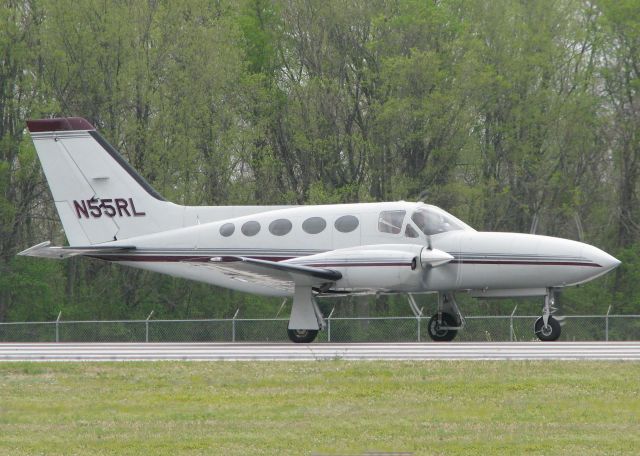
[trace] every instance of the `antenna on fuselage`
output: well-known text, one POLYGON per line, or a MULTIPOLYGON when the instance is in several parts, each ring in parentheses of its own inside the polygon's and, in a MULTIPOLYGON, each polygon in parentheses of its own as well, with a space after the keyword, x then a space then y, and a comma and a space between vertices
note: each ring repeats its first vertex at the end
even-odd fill
POLYGON ((574 218, 576 225, 578 237, 579 242, 584 242, 584 231, 580 216, 577 210, 574 214, 574 218))
POLYGON ((530 234, 536 234, 537 229, 539 220, 539 216, 537 212, 536 212, 533 217, 530 230, 530 234))

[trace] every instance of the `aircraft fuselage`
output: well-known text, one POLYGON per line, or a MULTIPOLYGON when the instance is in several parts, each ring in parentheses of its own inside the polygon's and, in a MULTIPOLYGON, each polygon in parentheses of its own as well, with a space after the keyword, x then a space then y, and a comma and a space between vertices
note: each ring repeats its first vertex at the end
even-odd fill
POLYGON ((471 290, 476 296, 527 296, 544 295, 547 288, 558 288, 583 283, 605 273, 619 264, 616 259, 596 247, 570 240, 530 234, 491 232, 477 232, 440 209, 420 203, 393 202, 379 203, 291 207, 182 228, 120 241, 121 245, 136 244, 136 252, 96 256, 127 265, 248 292, 280 296, 291 296, 294 290, 269 288, 205 268, 191 260, 200 257, 207 259, 218 257, 237 256, 329 268, 340 271, 343 277, 327 292, 422 292, 471 290), (430 235, 432 247, 449 254, 454 258, 442 266, 425 268, 411 263, 428 244, 427 237, 411 220, 411 214, 418 208, 435 211, 452 218, 459 228, 430 235), (381 213, 397 212, 399 225, 383 232, 379 229, 381 213), (348 232, 337 230, 336 220, 351 216, 358 224, 348 232), (325 227, 321 230, 305 230, 302 225, 309 219, 325 227), (280 220, 287 232, 270 230, 270 225, 280 220), (407 237, 407 225, 413 227, 413 237, 407 237))

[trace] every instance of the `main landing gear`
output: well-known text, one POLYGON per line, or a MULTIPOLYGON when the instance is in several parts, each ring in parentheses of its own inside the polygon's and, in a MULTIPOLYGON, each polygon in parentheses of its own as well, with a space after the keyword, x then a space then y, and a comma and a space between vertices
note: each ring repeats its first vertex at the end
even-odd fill
POLYGON ((546 294, 543 309, 543 315, 536 320, 534 327, 535 333, 539 340, 544 341, 555 341, 561 336, 561 327, 559 322, 552 315, 557 309, 554 305, 555 301, 553 289, 549 289, 546 294))
POLYGON ((456 303, 453 293, 438 293, 438 312, 432 316, 428 323, 427 331, 431 339, 436 342, 446 342, 451 341, 456 337, 457 333, 464 325, 464 319, 456 303))
POLYGON ((300 286, 295 286, 292 309, 288 327, 288 336, 291 341, 295 343, 310 343, 314 341, 320 329, 324 329, 325 323, 322 315, 313 296, 312 287, 300 286))

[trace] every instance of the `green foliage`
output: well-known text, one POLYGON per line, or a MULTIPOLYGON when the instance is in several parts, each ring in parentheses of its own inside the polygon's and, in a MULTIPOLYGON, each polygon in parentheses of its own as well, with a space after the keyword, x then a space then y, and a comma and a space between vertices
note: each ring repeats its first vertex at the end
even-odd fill
MULTIPOLYGON (((0 319, 49 318, 62 308, 66 318, 142 318, 153 309, 161 317, 230 316, 239 305, 243 314, 272 315, 280 301, 242 295, 166 277, 85 260, 42 266, 16 261, 15 252, 43 240, 63 241, 59 223, 24 124, 26 118, 79 115, 88 118, 164 196, 181 204, 317 204, 423 198, 444 207, 479 229, 528 231, 537 219, 537 233, 577 238, 618 253, 624 264, 615 274, 582 288, 567 290, 560 299, 565 310, 600 310, 613 301, 615 308, 634 312, 638 298, 637 246, 639 241, 640 115, 638 111, 640 8, 634 0, 499 2, 438 1, 266 1, 123 2, 87 0, 5 2, 0 14, 0 319), (24 306, 38 295, 42 298, 28 311, 24 306)), ((381 313, 397 307, 393 300, 375 304, 381 313)), ((347 312, 364 312, 365 305, 346 302, 347 312)), ((502 305, 482 304, 490 311, 502 305)))
POLYGON ((58 311, 63 310, 64 304, 64 283, 63 266, 60 262, 39 261, 27 258, 15 257, 10 260, 0 273, 0 288, 9 292, 8 298, 13 303, 6 318, 11 321, 29 321, 52 320, 56 318, 58 311))

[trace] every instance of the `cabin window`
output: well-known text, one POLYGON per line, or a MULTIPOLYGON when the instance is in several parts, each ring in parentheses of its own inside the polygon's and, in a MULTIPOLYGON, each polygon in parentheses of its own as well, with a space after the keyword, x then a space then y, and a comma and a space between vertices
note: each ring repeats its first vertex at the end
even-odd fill
POLYGON ((222 236, 224 237, 228 237, 232 235, 234 233, 235 229, 235 225, 232 223, 226 223, 221 226, 219 231, 222 236))
POLYGON ((405 231, 405 236, 409 238, 417 238, 420 236, 419 235, 413 227, 409 224, 407 224, 405 231))
POLYGON ((401 232, 403 221, 407 211, 399 210, 394 211, 384 211, 379 214, 378 225, 378 230, 383 233, 398 234, 401 232))
POLYGON ((243 224, 241 230, 244 235, 249 236, 253 236, 257 234, 260 230, 260 224, 256 221, 248 221, 243 224))
POLYGON ((326 222, 323 218, 319 217, 310 217, 304 221, 302 225, 302 229, 306 232, 310 234, 317 234, 323 231, 326 227, 326 222))
POLYGON ((292 222, 286 219, 278 219, 271 222, 269 226, 269 230, 272 234, 277 236, 281 236, 285 235, 290 232, 292 228, 292 222))
POLYGON ((336 220, 334 225, 337 230, 343 233, 347 233, 353 231, 358 227, 359 223, 358 219, 352 215, 346 215, 340 217, 336 220))
POLYGON ((429 208, 420 208, 413 213, 411 217, 412 220, 425 235, 434 235, 444 232, 465 229, 459 223, 446 213, 429 208))

